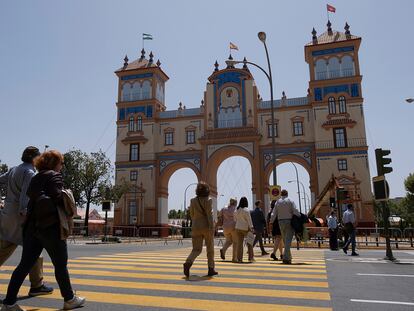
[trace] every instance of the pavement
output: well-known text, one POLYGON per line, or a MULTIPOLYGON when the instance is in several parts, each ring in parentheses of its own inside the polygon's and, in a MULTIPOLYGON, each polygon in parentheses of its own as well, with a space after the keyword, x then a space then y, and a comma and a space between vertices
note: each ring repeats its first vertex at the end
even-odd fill
MULTIPOLYGON (((351 257, 343 253, 320 249, 309 249, 293 250, 293 265, 284 265, 279 261, 271 261, 268 256, 262 257, 257 247, 255 263, 236 264, 219 259, 218 246, 216 250, 216 266, 219 276, 211 278, 206 276, 207 270, 205 251, 197 260, 191 270, 190 279, 185 279, 182 274, 182 265, 191 248, 190 241, 186 240, 182 245, 170 240, 167 246, 161 241, 141 245, 141 243, 103 244, 94 245, 84 244, 69 244, 69 268, 72 285, 78 295, 85 296, 88 303, 80 310, 216 310, 293 310, 297 311, 360 310, 373 310, 377 311, 402 310, 414 310, 413 290, 414 286, 414 251, 400 251, 393 253, 401 262, 393 263, 383 260, 384 251, 360 250, 361 257, 351 257)), ((62 307, 63 302, 54 278, 53 267, 46 253, 44 269, 45 281, 56 288, 52 295, 31 298, 27 297, 29 283, 26 281, 20 292, 19 304, 29 310, 45 311, 58 310, 62 307)), ((12 272, 20 257, 20 249, 0 269, 0 297, 3 298, 12 272)), ((227 256, 231 256, 230 248, 227 256)))

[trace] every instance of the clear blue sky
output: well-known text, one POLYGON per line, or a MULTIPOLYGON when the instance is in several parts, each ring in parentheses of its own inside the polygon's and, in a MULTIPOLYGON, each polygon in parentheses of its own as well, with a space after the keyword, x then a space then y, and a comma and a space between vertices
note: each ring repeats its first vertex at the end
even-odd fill
MULTIPOLYGON (((112 72, 122 65, 126 53, 131 60, 138 57, 141 46, 140 33, 152 33, 154 39, 146 48, 154 51, 155 59, 160 58, 164 70, 170 77, 166 90, 167 109, 176 109, 180 100, 188 107, 197 107, 203 96, 207 78, 211 74, 216 58, 222 67, 228 55, 228 42, 233 41, 241 50, 233 55, 238 58, 245 56, 251 60, 265 64, 263 49, 256 36, 258 31, 266 31, 275 80, 275 93, 278 97, 284 89, 288 97, 305 96, 307 91, 308 68, 304 60, 303 45, 310 41, 312 26, 321 34, 326 28, 326 1, 188 1, 0 1, 1 74, 0 81, 0 133, 1 137, 0 160, 10 165, 18 164, 21 152, 26 145, 49 146, 64 151, 75 147, 89 152, 102 148, 113 160, 114 152, 117 79, 112 72)), ((375 147, 391 148, 394 171, 389 177, 393 197, 404 195, 403 180, 414 168, 413 154, 414 104, 406 104, 403 98, 414 97, 414 74, 413 1, 338 1, 329 1, 338 11, 330 17, 334 28, 342 31, 346 21, 350 24, 352 33, 363 37, 360 53, 361 71, 363 75, 362 91, 364 95, 371 170, 375 168, 373 152, 375 147)), ((243 160, 235 159, 240 168, 231 179, 236 180, 240 174, 243 178, 240 189, 250 189, 249 173, 242 175, 245 170, 243 160)), ((183 189, 172 186, 170 205, 181 207, 183 189)), ((264 99, 268 97, 266 81, 260 72, 253 72, 264 99)), ((279 179, 286 181, 293 176, 293 168, 280 169, 279 179)), ((222 191, 226 198, 230 195, 239 196, 247 190, 231 190, 228 184, 222 191)), ((182 180, 192 175, 184 170, 174 175, 175 180, 182 180)), ((225 168, 232 165, 225 162, 222 174, 227 175, 225 168)))

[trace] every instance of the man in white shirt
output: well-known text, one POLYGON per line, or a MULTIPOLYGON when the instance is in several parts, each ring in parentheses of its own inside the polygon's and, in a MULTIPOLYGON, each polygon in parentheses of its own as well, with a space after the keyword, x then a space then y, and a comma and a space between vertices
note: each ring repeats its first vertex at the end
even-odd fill
POLYGON ((348 233, 349 237, 345 244, 343 248, 344 253, 347 254, 348 249, 350 244, 352 245, 352 251, 351 255, 354 256, 359 256, 359 254, 355 252, 356 244, 356 232, 355 228, 356 226, 356 222, 355 215, 353 211, 353 206, 352 204, 348 204, 347 209, 344 213, 343 216, 343 222, 345 229, 348 233))
POLYGON ((330 249, 335 251, 338 250, 338 244, 337 237, 338 227, 337 218, 334 211, 331 211, 330 215, 327 218, 327 222, 329 233, 329 241, 330 249))
POLYGON ((291 254, 290 249, 292 241, 294 235, 294 231, 291 225, 291 222, 293 215, 300 217, 300 212, 297 210, 294 202, 288 198, 288 194, 287 190, 281 190, 281 198, 276 202, 275 207, 271 216, 270 223, 273 223, 277 216, 281 232, 282 238, 284 242, 285 249, 283 255, 283 264, 291 264, 292 257, 291 254))

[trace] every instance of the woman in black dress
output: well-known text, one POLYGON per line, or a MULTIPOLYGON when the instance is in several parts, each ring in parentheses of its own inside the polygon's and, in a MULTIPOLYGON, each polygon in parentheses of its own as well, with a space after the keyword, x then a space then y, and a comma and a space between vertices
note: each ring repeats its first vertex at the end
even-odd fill
MULTIPOLYGON (((283 257, 283 241, 281 237, 281 233, 278 221, 278 218, 275 218, 275 219, 271 225, 272 229, 272 234, 274 241, 274 247, 273 251, 270 256, 273 260, 278 260, 278 259, 276 255, 277 250, 279 249, 280 254, 280 258, 282 261, 283 257)), ((271 209, 268 215, 268 222, 270 222, 272 212, 273 212, 276 202, 274 199, 271 203, 271 209)))

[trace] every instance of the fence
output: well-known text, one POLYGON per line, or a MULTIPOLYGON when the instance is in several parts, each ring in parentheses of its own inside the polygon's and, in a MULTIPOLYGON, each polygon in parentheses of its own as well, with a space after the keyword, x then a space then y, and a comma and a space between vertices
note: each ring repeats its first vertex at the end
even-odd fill
MULTIPOLYGON (((379 247, 385 246, 385 232, 384 228, 374 228, 356 227, 356 242, 358 246, 371 247, 379 247)), ((396 249, 403 247, 414 247, 413 243, 414 235, 414 228, 407 228, 403 230, 396 228, 389 228, 391 243, 396 249)), ((307 227, 308 237, 308 243, 316 245, 321 248, 323 244, 329 244, 329 232, 327 227, 307 227)), ((342 235, 340 228, 338 236, 342 235)))

